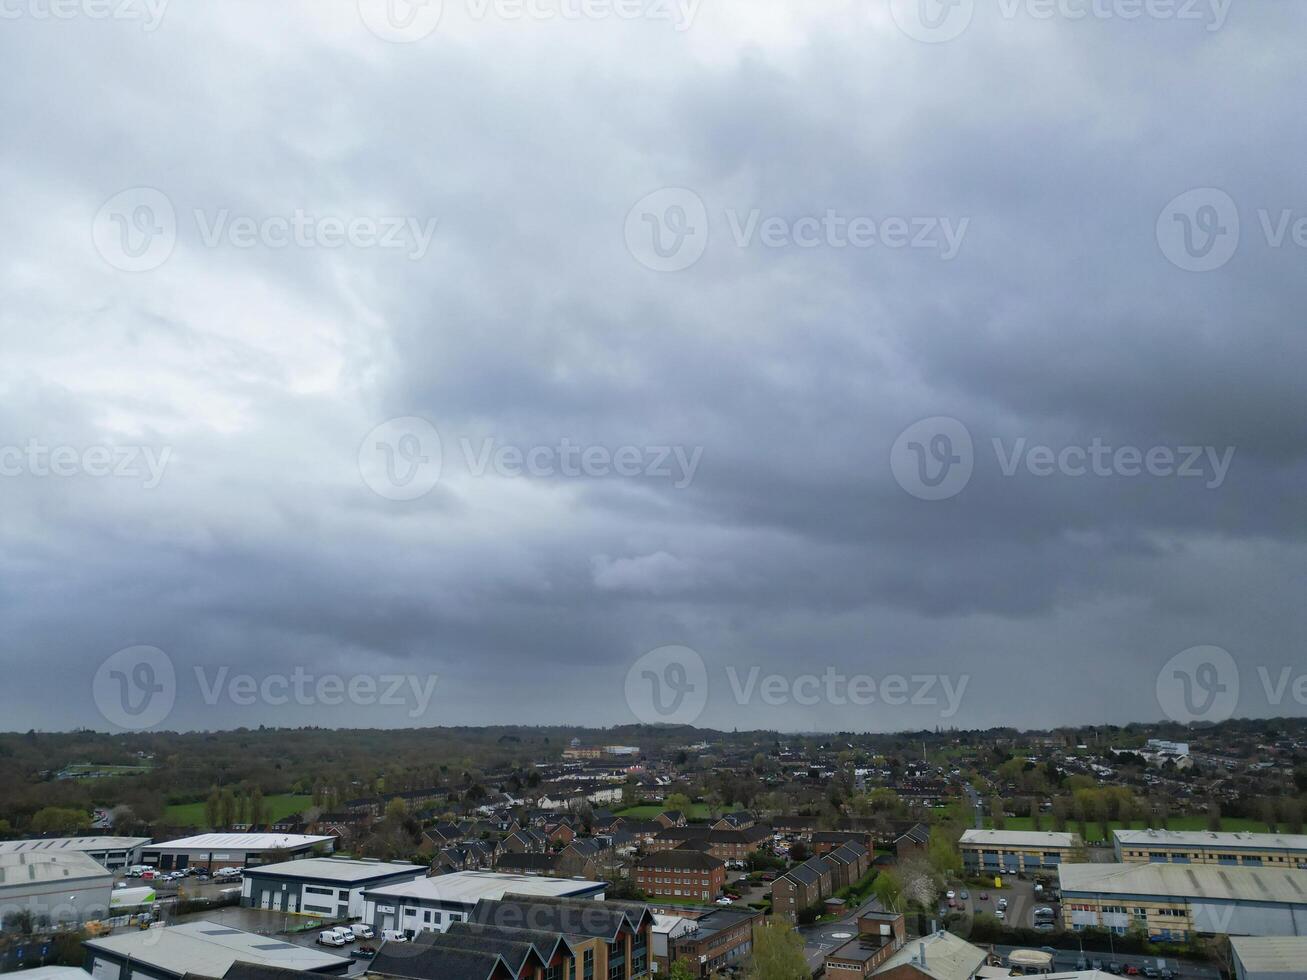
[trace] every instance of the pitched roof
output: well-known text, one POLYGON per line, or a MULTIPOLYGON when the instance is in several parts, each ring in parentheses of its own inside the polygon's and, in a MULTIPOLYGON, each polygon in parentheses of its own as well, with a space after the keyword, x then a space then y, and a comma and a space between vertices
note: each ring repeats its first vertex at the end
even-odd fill
POLYGON ((499 968, 510 973, 508 965, 499 954, 480 950, 439 947, 416 943, 384 942, 368 966, 368 972, 385 976, 412 978, 416 980, 490 980, 499 968))
POLYGON ((695 870, 713 870, 724 866, 724 862, 703 851, 684 849, 674 849, 652 853, 637 863, 637 867, 646 869, 695 870))

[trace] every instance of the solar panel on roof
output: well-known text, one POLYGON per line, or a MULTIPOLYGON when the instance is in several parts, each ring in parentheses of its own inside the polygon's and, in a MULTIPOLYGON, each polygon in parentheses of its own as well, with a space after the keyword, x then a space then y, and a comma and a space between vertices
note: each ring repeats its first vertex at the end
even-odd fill
POLYGON ((295 945, 282 942, 273 942, 264 944, 252 944, 251 949, 262 950, 295 949, 295 945))
POLYGON ((202 934, 209 935, 231 935, 240 934, 240 930, 229 928, 216 928, 214 929, 205 929, 199 930, 202 934))

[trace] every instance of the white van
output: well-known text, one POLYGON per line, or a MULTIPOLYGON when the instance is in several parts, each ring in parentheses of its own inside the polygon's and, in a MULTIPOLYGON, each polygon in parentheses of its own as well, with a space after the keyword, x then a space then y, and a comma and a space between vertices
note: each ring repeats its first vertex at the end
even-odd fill
POLYGON ((390 929, 386 929, 382 931, 381 937, 383 941, 396 942, 398 943, 407 942, 407 937, 402 931, 390 929))
POLYGON ((337 926, 332 930, 342 939, 344 943, 351 943, 356 941, 356 937, 349 927, 337 926))
POLYGON ((328 929, 320 932, 316 941, 319 944, 338 947, 346 945, 345 941, 336 929, 328 929))
POLYGON ((371 940, 375 935, 371 927, 362 923, 348 926, 355 939, 371 940))

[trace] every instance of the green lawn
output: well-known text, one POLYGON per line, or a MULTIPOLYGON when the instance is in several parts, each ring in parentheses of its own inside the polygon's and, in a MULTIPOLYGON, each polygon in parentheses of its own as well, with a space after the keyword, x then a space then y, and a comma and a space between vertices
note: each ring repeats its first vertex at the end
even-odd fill
MULTIPOLYGON (((1265 833, 1268 829, 1264 822, 1246 818, 1222 818, 1222 829, 1226 832, 1254 832, 1265 833)), ((1171 817, 1168 821, 1168 829, 1178 831, 1207 831, 1207 818, 1203 815, 1171 817)), ((1008 817, 1004 829, 1022 831, 1033 831, 1033 819, 1028 817, 1008 817)), ((1110 829, 1147 829, 1143 821, 1134 821, 1128 824, 1120 821, 1111 821, 1110 829)), ((1089 830, 1092 837, 1102 833, 1098 820, 1089 820, 1089 830)), ((1054 830, 1051 815, 1045 814, 1042 818, 1042 830, 1049 831, 1054 830)), ((1079 832, 1079 823, 1074 820, 1067 820, 1067 832, 1079 832)), ((986 818, 986 826, 992 829, 993 823, 991 818, 986 818)))
MULTIPOLYGON (((651 819, 669 808, 656 804, 645 804, 614 811, 615 815, 635 819, 651 819)), ((711 817, 711 811, 707 805, 700 803, 693 803, 687 815, 687 819, 694 820, 698 819, 705 820, 711 817)))
MULTIPOLYGON (((303 810, 312 804, 312 797, 307 795, 282 794, 264 797, 265 812, 268 820, 275 821, 303 810)), ((204 827, 205 823, 205 800, 200 800, 190 803, 169 805, 165 808, 164 819, 167 823, 178 826, 204 827)))

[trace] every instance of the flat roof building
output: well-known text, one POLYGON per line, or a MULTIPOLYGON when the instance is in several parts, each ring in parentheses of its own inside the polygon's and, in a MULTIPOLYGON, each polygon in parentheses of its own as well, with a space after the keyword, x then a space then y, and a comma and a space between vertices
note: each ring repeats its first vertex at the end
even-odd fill
POLYGON ((971 829, 964 832, 958 842, 966 872, 975 874, 1024 873, 1054 869, 1066 861, 1081 844, 1079 836, 1073 833, 971 829))
POLYGON ((400 930, 413 936, 422 931, 444 932, 452 923, 467 920, 477 903, 484 900, 501 900, 507 894, 529 897, 603 899, 608 883, 490 871, 466 871, 364 889, 362 919, 376 930, 400 930))
POLYGON ((425 865, 323 857, 302 859, 248 868, 243 874, 241 905, 332 918, 359 917, 363 916, 363 891, 368 888, 402 883, 425 877, 429 871, 425 865))
POLYGON ((1230 941, 1232 950, 1235 980, 1299 980, 1307 975, 1307 938, 1295 937, 1233 937, 1230 941))
POLYGON ((334 851, 335 837, 278 833, 208 833, 145 846, 141 852, 142 863, 169 871, 198 865, 211 871, 226 867, 240 867, 269 863, 269 858, 280 860, 334 851))
POLYGON ((80 851, 110 870, 116 870, 138 863, 141 850, 151 839, 146 837, 88 836, 84 837, 42 838, 6 841, 0 842, 0 854, 25 852, 64 851, 80 851))
POLYGON ((1134 926, 1146 929, 1150 938, 1183 942, 1197 935, 1297 936, 1307 933, 1307 875, 1290 869, 1137 863, 1133 864, 1069 864, 1059 869, 1064 924, 1075 931, 1089 927, 1108 928, 1120 936, 1134 926))
POLYGON ((1113 834, 1116 860, 1123 863, 1167 863, 1307 869, 1307 835, 1205 832, 1154 830, 1116 830, 1113 834))
POLYGON ((351 964, 349 959, 277 939, 231 928, 212 921, 202 920, 167 927, 128 932, 85 940, 86 955, 85 968, 95 980, 178 980, 187 973, 220 978, 237 962, 316 973, 343 974, 351 964))
POLYGON ((76 850, 31 852, 20 850, 0 853, 0 924, 12 914, 28 914, 38 923, 81 922, 104 917, 109 911, 113 879, 113 874, 86 854, 76 850))

